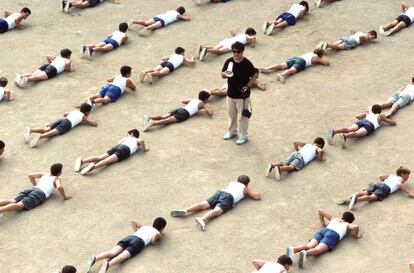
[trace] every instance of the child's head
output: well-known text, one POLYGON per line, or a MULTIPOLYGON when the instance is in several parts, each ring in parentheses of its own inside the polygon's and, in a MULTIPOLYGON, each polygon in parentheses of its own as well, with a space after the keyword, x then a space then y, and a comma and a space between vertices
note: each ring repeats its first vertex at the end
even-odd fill
POLYGON ((5 147, 5 143, 4 142, 0 140, 0 155, 2 155, 4 151, 5 147))
POLYGON ((255 29, 250 27, 246 29, 245 34, 249 35, 250 36, 255 36, 256 35, 256 31, 254 30, 255 29))
POLYGON ((176 11, 181 15, 183 15, 185 12, 185 8, 181 6, 177 8, 176 11))
POLYGON ((128 131, 128 134, 136 138, 139 138, 140 134, 138 130, 136 129, 132 129, 128 131))
POLYGON ((250 180, 250 178, 246 175, 240 175, 237 179, 237 181, 241 183, 246 186, 249 184, 250 180))
POLYGON ((159 231, 160 232, 162 232, 164 229, 167 223, 165 219, 161 217, 157 217, 153 222, 153 227, 159 231))
POLYGON ((299 4, 305 7, 305 11, 308 12, 309 10, 309 3, 308 5, 307 1, 301 1, 299 4))
POLYGON ((324 54, 324 50, 322 48, 318 48, 316 49, 312 52, 318 56, 318 57, 322 58, 324 54))
POLYGON ((119 24, 119 31, 125 33, 127 32, 128 28, 128 24, 125 22, 123 22, 119 24))
POLYGON ((51 175, 56 176, 60 176, 62 172, 63 165, 60 163, 56 163, 54 164, 50 167, 50 169, 51 175))
POLYGON ((90 104, 86 103, 82 103, 80 106, 80 113, 81 111, 84 115, 88 115, 92 109, 92 106, 90 104))
POLYGON ((405 180, 407 180, 409 177, 410 173, 410 169, 406 168, 408 167, 400 166, 396 171, 396 175, 401 177, 405 180))
POLYGON ((376 114, 380 114, 382 110, 382 107, 380 105, 376 104, 372 106, 371 111, 372 113, 376 114))
POLYGON ((370 40, 375 40, 377 37, 377 32, 374 30, 372 30, 368 32, 369 41, 370 40))
POLYGON ((177 47, 175 50, 175 53, 178 54, 184 55, 185 49, 181 47, 177 47))
POLYGON ((3 77, 0 77, 0 87, 4 87, 7 86, 8 82, 7 78, 3 77))
POLYGON ((313 143, 317 145, 316 146, 322 149, 324 146, 325 142, 323 138, 319 137, 315 138, 315 139, 313 143))
POLYGON ((70 265, 66 265, 66 267, 65 265, 61 271, 63 273, 76 273, 77 271, 77 270, 74 266, 70 265))
POLYGON ((27 18, 31 15, 31 10, 29 8, 25 7, 23 8, 22 8, 20 12, 25 20, 27 18))
POLYGON ((123 66, 122 66, 120 70, 121 75, 124 77, 130 77, 131 75, 132 68, 129 66, 125 66, 127 65, 123 66))
POLYGON ((209 92, 202 90, 204 91, 200 91, 198 95, 198 99, 205 103, 207 102, 210 97, 211 96, 209 92))
POLYGON ((60 52, 61 57, 64 58, 69 59, 71 57, 72 51, 66 48, 64 50, 63 48, 60 52))
POLYGON ((293 263, 292 259, 288 256, 286 255, 282 255, 278 257, 277 263, 278 263, 285 267, 287 271, 288 269, 289 271, 289 268, 293 263))
POLYGON ((349 211, 347 211, 342 214, 342 218, 341 219, 346 222, 351 223, 355 220, 355 218, 353 213, 349 211))

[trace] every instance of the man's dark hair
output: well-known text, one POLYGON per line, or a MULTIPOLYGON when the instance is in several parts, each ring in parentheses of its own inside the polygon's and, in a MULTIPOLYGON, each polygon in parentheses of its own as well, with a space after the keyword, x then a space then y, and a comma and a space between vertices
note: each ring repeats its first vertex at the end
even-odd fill
POLYGON ((67 265, 63 267, 62 272, 63 273, 76 273, 77 271, 77 270, 74 266, 70 265, 67 265))
POLYGON ((165 219, 161 217, 157 217, 153 222, 153 227, 159 231, 160 231, 165 228, 165 227, 167 223, 165 219))
POLYGON ((284 266, 287 265, 292 265, 293 263, 292 259, 288 256, 286 255, 282 255, 278 257, 277 263, 278 263, 284 266))
POLYGON ((31 10, 29 8, 25 7, 23 8, 22 8, 20 12, 23 13, 28 13, 30 15, 31 14, 31 10))
POLYGON ((198 95, 198 99, 204 102, 205 101, 209 99, 211 95, 210 94, 210 93, 204 90, 202 91, 200 91, 198 95))
POLYGON ((343 213, 342 216, 342 220, 346 221, 344 222, 352 223, 355 219, 354 214, 352 212, 348 211, 347 211, 343 213))
POLYGON ((4 149, 5 145, 5 144, 1 139, 0 141, 0 149, 4 149))
POLYGON ((306 8, 306 11, 309 11, 309 5, 307 1, 300 1, 302 2, 298 3, 306 8))
POLYGON ((322 58, 324 54, 324 50, 320 48, 318 48, 316 49, 312 52, 318 56, 318 57, 322 58))
POLYGON ((396 171, 396 175, 399 176, 401 176, 403 174, 408 174, 408 176, 411 172, 410 169, 406 168, 408 167, 400 166, 396 171))
POLYGON ((249 27, 249 28, 246 29, 245 34, 250 35, 248 36, 253 36, 257 34, 254 28, 249 27))
POLYGON ((66 58, 70 58, 72 53, 72 51, 66 48, 64 50, 63 48, 60 52, 61 57, 66 58))
POLYGON ((124 33, 127 32, 128 28, 128 24, 125 22, 121 23, 119 25, 119 31, 124 33))
POLYGON ((131 73, 132 69, 130 66, 125 66, 127 65, 123 66, 122 66, 120 70, 121 75, 124 77, 125 77, 129 74, 131 73))
POLYGON ((139 138, 140 134, 140 132, 136 129, 132 129, 128 131, 128 134, 132 134, 135 138, 139 138))
POLYGON ((8 82, 7 78, 3 77, 0 77, 0 87, 4 87, 7 86, 8 82))
POLYGON ((185 12, 185 8, 181 6, 177 8, 176 11, 181 15, 183 15, 185 12))
POLYGON ((80 113, 81 111, 84 115, 85 114, 91 111, 92 110, 92 106, 90 104, 86 103, 82 103, 80 106, 80 113))
POLYGON ((178 54, 184 54, 185 50, 185 49, 181 47, 178 47, 175 49, 175 53, 178 54))
POLYGON ((318 138, 315 138, 314 143, 320 145, 322 149, 324 147, 325 143, 324 139, 320 137, 316 137, 318 138))
POLYGON ((59 176, 57 175, 61 174, 63 166, 61 163, 56 163, 54 164, 50 167, 50 171, 53 176, 59 176))
POLYGON ((371 111, 372 113, 376 114, 380 114, 382 110, 382 107, 378 104, 376 104, 372 106, 371 111))
POLYGON ((377 32, 374 30, 372 30, 368 32, 370 34, 375 37, 376 40, 377 36, 377 32))
POLYGON ((236 42, 232 44, 231 49, 234 50, 238 50, 243 52, 245 49, 245 47, 243 43, 239 42, 236 42))
POLYGON ((245 185, 246 187, 249 184, 250 180, 250 178, 246 175, 240 175, 237 179, 237 181, 245 185))

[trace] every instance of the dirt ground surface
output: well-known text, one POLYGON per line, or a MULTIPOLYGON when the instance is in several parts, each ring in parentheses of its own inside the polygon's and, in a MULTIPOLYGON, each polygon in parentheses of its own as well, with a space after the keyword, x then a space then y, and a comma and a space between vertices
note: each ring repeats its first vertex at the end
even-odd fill
MULTIPOLYGON (((228 126, 226 99, 212 99, 213 118, 201 113, 182 124, 151 130, 141 135, 151 149, 147 154, 140 153, 119 164, 85 177, 73 171, 74 160, 79 156, 101 154, 114 145, 132 128, 142 129, 142 114, 162 114, 179 106, 181 100, 196 97, 199 90, 221 86, 220 68, 229 54, 222 56, 208 56, 204 62, 180 69, 150 86, 139 83, 139 71, 158 65, 161 57, 172 53, 176 46, 184 47, 188 56, 195 55, 200 44, 214 44, 229 36, 229 30, 243 31, 251 25, 258 31, 257 48, 247 48, 245 55, 259 68, 311 51, 320 40, 333 41, 348 34, 351 29, 370 31, 400 15, 399 0, 345 0, 316 9, 312 7, 309 17, 270 37, 259 33, 262 23, 289 9, 295 1, 236 0, 223 4, 197 6, 191 0, 122 0, 119 5, 108 2, 87 10, 73 10, 70 15, 61 12, 58 0, 1 0, 0 10, 18 10, 28 5, 34 13, 24 24, 27 28, 22 31, 14 30, 0 36, 0 74, 8 78, 16 100, 10 103, 0 102, 0 138, 6 142, 6 151, 0 159, 0 198, 13 198, 20 191, 30 186, 27 176, 31 172, 48 171, 50 164, 63 162, 63 185, 73 198, 66 202, 56 193, 40 207, 28 212, 6 214, 0 221, 0 273, 51 272, 71 263, 82 271, 87 258, 110 248, 132 231, 130 221, 135 218, 148 225, 156 216, 163 216, 169 221, 161 244, 148 249, 111 272, 182 273, 233 273, 254 271, 250 261, 254 258, 272 260, 285 253, 286 246, 307 242, 319 227, 317 209, 322 208, 338 216, 345 208, 336 205, 336 201, 377 181, 380 174, 391 174, 402 164, 414 169, 413 147, 414 141, 414 106, 408 106, 396 115, 397 127, 384 126, 372 136, 358 141, 350 141, 348 150, 341 149, 339 143, 326 147, 326 161, 312 163, 301 172, 288 175, 280 182, 264 177, 264 167, 272 160, 282 160, 292 152, 294 139, 310 142, 317 136, 325 136, 327 128, 347 126, 355 122, 355 116, 374 103, 384 101, 398 88, 408 83, 412 76, 414 26, 386 39, 380 36, 375 43, 349 51, 329 54, 330 67, 315 66, 291 78, 283 85, 276 81, 275 74, 260 75, 260 79, 268 84, 267 92, 252 91, 253 111, 247 144, 238 147, 234 140, 224 141, 222 137, 228 126), (32 150, 24 143, 22 133, 24 126, 38 127, 47 125, 94 93, 125 64, 133 67, 133 79, 138 88, 137 95, 125 94, 117 103, 93 109, 99 124, 97 128, 80 126, 64 136, 42 143, 32 150), (182 219, 171 218, 168 212, 205 199, 241 174, 250 175, 252 187, 263 194, 261 201, 244 200, 230 212, 209 224, 206 232, 198 231, 193 216, 182 219), (80 44, 99 42, 130 17, 146 19, 182 5, 193 20, 171 25, 144 38, 139 36, 137 26, 129 32, 129 43, 105 55, 97 54, 93 60, 79 59, 80 44), (64 47, 72 49, 75 72, 62 74, 54 79, 21 90, 13 85, 14 74, 33 71, 46 62, 45 55, 56 54, 64 47)), ((299 270, 296 263, 289 272, 330 273, 393 273, 408 272, 408 262, 413 260, 414 201, 397 192, 386 201, 356 206, 356 221, 364 236, 360 241, 347 236, 335 250, 315 259, 310 257, 305 269, 299 270)), ((408 188, 414 190, 410 180, 408 188)))

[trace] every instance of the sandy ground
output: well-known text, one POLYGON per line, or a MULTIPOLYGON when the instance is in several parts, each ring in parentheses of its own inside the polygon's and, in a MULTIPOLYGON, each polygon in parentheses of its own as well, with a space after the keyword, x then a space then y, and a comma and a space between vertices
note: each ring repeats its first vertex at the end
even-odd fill
MULTIPOLYGON (((199 44, 213 44, 227 37, 230 29, 241 31, 251 25, 259 32, 262 22, 289 8, 294 1, 236 0, 223 4, 198 7, 190 0, 123 0, 121 5, 106 3, 92 9, 72 12, 71 16, 60 12, 58 0, 31 0, 21 1, 1 0, 0 10, 17 10, 26 5, 34 11, 24 31, 13 31, 0 36, 0 74, 8 77, 16 98, 13 103, 0 103, 0 136, 7 144, 6 152, 0 160, 1 183, 0 196, 9 199, 30 185, 26 175, 35 171, 47 171, 52 162, 64 163, 63 184, 73 198, 65 202, 56 194, 40 207, 27 213, 9 214, 0 220, 0 273, 51 272, 68 263, 82 268, 87 257, 113 247, 118 240, 131 233, 130 221, 133 217, 149 225, 156 216, 165 216, 168 222, 163 243, 146 251, 112 272, 236 273, 253 271, 252 258, 274 259, 285 252, 286 246, 305 243, 319 227, 317 208, 323 208, 338 215, 345 209, 334 204, 337 199, 350 194, 377 180, 379 174, 389 174, 402 164, 414 168, 412 153, 414 106, 405 108, 395 116, 398 127, 383 126, 374 136, 358 141, 351 141, 348 150, 342 150, 337 143, 326 148, 327 162, 315 162, 301 172, 290 175, 280 182, 263 177, 263 169, 270 160, 282 160, 292 151, 292 140, 312 141, 317 136, 324 136, 327 128, 346 126, 354 122, 354 116, 374 103, 386 100, 393 91, 411 80, 413 59, 411 50, 414 39, 414 29, 410 28, 396 35, 357 49, 327 56, 333 64, 329 67, 314 67, 289 79, 285 85, 276 82, 274 75, 259 77, 269 85, 266 92, 254 91, 249 143, 241 147, 230 141, 221 140, 227 125, 225 98, 210 101, 215 113, 212 119, 203 113, 182 124, 153 130, 142 135, 151 150, 85 178, 72 171, 75 157, 100 154, 116 143, 131 128, 141 128, 142 114, 161 114, 179 105, 180 100, 195 97, 199 90, 223 85, 219 72, 227 56, 208 57, 205 62, 182 68, 151 86, 139 84, 137 96, 126 94, 116 104, 96 108, 93 113, 100 125, 96 128, 80 126, 63 137, 58 137, 31 150, 24 144, 22 134, 23 126, 44 126, 70 110, 87 96, 96 92, 107 78, 117 74, 120 66, 127 64, 133 66, 136 83, 140 71, 158 64, 162 56, 170 54, 176 46, 184 46, 188 55, 195 54, 199 44), (193 216, 183 219, 169 218, 169 211, 203 200, 243 172, 251 177, 253 187, 263 193, 263 200, 258 202, 247 200, 219 219, 210 223, 205 234, 197 230, 193 216), (130 42, 114 52, 88 60, 79 58, 78 45, 100 41, 120 23, 131 18, 146 18, 183 4, 193 20, 172 25, 146 38, 138 37, 136 28, 129 32, 130 42), (43 63, 47 54, 57 54, 64 46, 72 49, 76 71, 23 90, 13 86, 14 72, 32 72, 43 63)), ((413 202, 398 192, 384 202, 357 207, 355 214, 364 236, 359 242, 347 237, 334 252, 308 262, 304 271, 295 265, 290 272, 348 273, 396 273, 408 271, 407 264, 412 259, 414 218, 413 202)), ((309 16, 295 26, 269 37, 259 34, 257 48, 246 50, 245 54, 257 67, 266 66, 309 51, 322 39, 332 41, 349 33, 351 28, 368 31, 396 17, 400 13, 398 0, 345 0, 310 12, 309 16)))

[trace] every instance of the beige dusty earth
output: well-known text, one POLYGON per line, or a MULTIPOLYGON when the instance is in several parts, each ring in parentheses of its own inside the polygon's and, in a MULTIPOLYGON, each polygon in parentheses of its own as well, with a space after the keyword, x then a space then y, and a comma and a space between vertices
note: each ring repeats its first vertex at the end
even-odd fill
MULTIPOLYGON (((290 175, 280 182, 264 177, 263 169, 270 160, 282 160, 293 150, 293 140, 311 141, 318 136, 324 136, 328 127, 348 126, 355 121, 354 116, 372 104, 386 100, 393 91, 409 82, 412 76, 414 26, 388 38, 379 37, 376 43, 350 51, 328 55, 331 67, 314 67, 289 79, 285 85, 278 83, 274 74, 259 77, 268 84, 267 92, 253 91, 253 109, 248 142, 244 147, 222 139, 228 125, 225 99, 211 99, 214 116, 210 119, 204 112, 182 124, 152 130, 142 135, 151 150, 145 154, 139 153, 126 161, 84 178, 72 170, 75 157, 104 153, 132 128, 142 129, 142 114, 161 114, 179 106, 180 100, 195 97, 200 89, 218 87, 224 83, 218 74, 227 56, 208 56, 205 62, 182 68, 151 86, 138 83, 138 72, 156 65, 177 46, 184 46, 188 55, 195 54, 199 44, 214 44, 229 36, 229 30, 243 31, 251 25, 259 32, 262 22, 288 9, 296 1, 235 0, 225 4, 197 6, 191 0, 122 0, 120 5, 108 3, 83 11, 75 10, 69 15, 61 13, 58 0, 0 0, 0 10, 17 10, 28 5, 33 12, 23 31, 16 30, 0 36, 0 74, 7 76, 16 99, 10 103, 0 102, 0 138, 6 142, 6 150, 0 161, 0 198, 11 198, 30 185, 26 174, 47 170, 53 162, 64 163, 63 184, 73 198, 65 203, 57 193, 40 207, 28 212, 7 214, 0 221, 0 273, 50 273, 70 263, 82 270, 87 257, 111 248, 121 239, 132 232, 130 221, 133 217, 149 225, 156 216, 165 216, 168 222, 163 241, 157 247, 151 247, 112 272, 179 273, 233 273, 254 271, 250 260, 257 258, 271 260, 284 253, 287 246, 306 242, 319 227, 317 209, 321 207, 338 216, 345 208, 334 204, 338 199, 359 190, 376 181, 379 174, 389 174, 402 164, 413 168, 414 106, 409 106, 395 115, 397 127, 384 126, 372 136, 359 141, 350 141, 349 149, 343 151, 338 144, 326 147, 326 163, 313 162, 301 172, 290 175), (98 128, 80 126, 63 137, 58 137, 32 150, 24 144, 22 133, 24 126, 45 126, 98 90, 124 63, 133 67, 133 79, 138 85, 137 96, 126 94, 115 104, 95 108, 93 114, 98 120, 98 128), (230 212, 209 224, 206 232, 199 232, 192 216, 184 219, 171 219, 169 210, 185 207, 206 198, 241 174, 250 175, 252 187, 264 194, 261 201, 244 201, 230 212), (79 58, 79 46, 83 43, 99 42, 121 22, 131 18, 145 18, 184 5, 193 21, 176 23, 145 38, 138 36, 138 28, 133 28, 127 45, 91 61, 79 58), (16 88, 12 82, 16 72, 31 72, 46 61, 45 54, 56 54, 64 47, 72 49, 75 71, 25 89, 16 88)), ((397 193, 383 202, 356 207, 355 214, 364 237, 359 241, 347 236, 334 252, 315 259, 311 258, 303 271, 295 264, 289 272, 349 273, 399 273, 408 271, 408 261, 413 260, 414 200, 397 193)), ((320 40, 333 41, 354 29, 368 31, 396 17, 400 13, 398 0, 344 0, 312 11, 295 26, 269 37, 259 33, 257 47, 244 53, 257 67, 266 66, 312 50, 320 40)), ((408 188, 414 190, 410 180, 408 188)))

